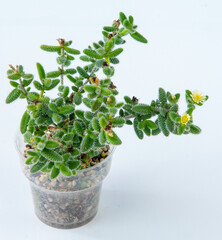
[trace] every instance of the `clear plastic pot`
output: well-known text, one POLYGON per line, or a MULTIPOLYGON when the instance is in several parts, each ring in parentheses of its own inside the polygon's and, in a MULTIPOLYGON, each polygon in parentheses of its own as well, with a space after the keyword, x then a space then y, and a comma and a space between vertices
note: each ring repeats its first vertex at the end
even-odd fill
POLYGON ((103 179, 106 177, 110 169, 112 158, 115 148, 111 147, 108 157, 98 164, 92 167, 78 171, 76 175, 71 177, 64 177, 61 173, 56 179, 52 180, 50 178, 50 174, 38 172, 33 174, 30 173, 30 166, 25 164, 26 159, 24 156, 24 152, 25 146, 22 135, 18 135, 16 139, 16 144, 21 160, 21 164, 23 172, 30 182, 36 215, 41 221, 48 225, 53 227, 66 229, 78 227, 84 225, 93 219, 97 213, 103 179))

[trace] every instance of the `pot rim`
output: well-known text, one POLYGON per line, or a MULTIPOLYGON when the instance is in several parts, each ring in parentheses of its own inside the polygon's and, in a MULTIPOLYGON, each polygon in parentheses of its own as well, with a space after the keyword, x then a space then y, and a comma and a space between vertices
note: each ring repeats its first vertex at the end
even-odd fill
MULTIPOLYGON (((115 151, 116 147, 115 145, 111 145, 110 143, 109 147, 110 146, 109 154, 104 160, 97 164, 91 167, 83 169, 84 170, 77 170, 76 173, 85 173, 85 172, 93 170, 108 161, 112 156, 115 151)), ((15 145, 16 149, 20 155, 21 156, 24 158, 25 158, 22 151, 21 152, 21 147, 19 143, 21 142, 25 150, 25 143, 23 137, 22 139, 23 135, 24 134, 21 134, 20 130, 17 130, 17 132, 15 136, 15 145)), ((71 177, 73 177, 72 175, 71 177)))

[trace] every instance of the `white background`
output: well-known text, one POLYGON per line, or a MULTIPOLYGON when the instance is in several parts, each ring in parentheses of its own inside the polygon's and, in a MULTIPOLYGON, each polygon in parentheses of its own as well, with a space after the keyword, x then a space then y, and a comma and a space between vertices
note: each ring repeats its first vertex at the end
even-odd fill
POLYGON ((127 1, 73 1, 69 0, 8 1, 0 0, 0 145, 0 240, 23 240, 27 239, 38 240, 76 239, 81 240, 141 239, 162 240, 222 240, 222 158, 221 144, 222 96, 221 92, 222 40, 222 2, 218 0, 156 1, 147 0, 127 1), (48 227, 39 221, 34 214, 29 186, 20 169, 18 155, 14 146, 15 133, 25 108, 25 102, 20 101, 6 106, 5 99, 11 88, 6 77, 7 64, 23 64, 27 72, 37 73, 35 65, 39 60, 48 71, 56 70, 55 55, 39 50, 41 44, 56 44, 55 38, 61 37, 74 42, 73 47, 82 50, 94 41, 100 40, 102 27, 111 24, 113 20, 118 18, 119 10, 133 15, 141 33, 149 39, 149 45, 141 44, 128 37, 123 53, 120 57, 121 64, 117 66, 113 80, 120 93, 119 100, 125 95, 137 96, 141 102, 148 103, 157 97, 158 87, 163 87, 172 92, 181 92, 181 113, 185 112, 184 89, 197 89, 209 95, 211 99, 202 107, 197 109, 194 115, 195 123, 203 129, 202 135, 196 136, 147 137, 142 141, 138 140, 131 126, 118 130, 123 143, 116 151, 110 173, 104 182, 99 211, 95 219, 84 227, 71 230, 59 230, 48 227))

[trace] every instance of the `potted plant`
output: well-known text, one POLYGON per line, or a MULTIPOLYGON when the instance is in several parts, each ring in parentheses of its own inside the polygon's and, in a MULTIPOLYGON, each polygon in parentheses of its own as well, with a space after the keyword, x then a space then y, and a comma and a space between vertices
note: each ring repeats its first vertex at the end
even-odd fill
POLYGON ((144 135, 155 136, 161 133, 168 137, 170 133, 178 135, 187 134, 200 134, 200 128, 193 124, 193 111, 197 105, 201 106, 208 97, 196 91, 192 92, 186 89, 187 111, 181 116, 178 112, 178 102, 180 94, 171 94, 160 87, 158 99, 154 100, 149 104, 140 103, 136 97, 125 96, 123 102, 117 102, 116 97, 118 93, 115 83, 111 80, 114 74, 114 65, 119 63, 118 57, 124 49, 116 45, 125 45, 125 37, 129 35, 136 40, 143 43, 147 43, 147 39, 137 32, 137 27, 132 16, 127 17, 121 12, 118 20, 113 21, 112 26, 104 27, 102 40, 83 50, 84 55, 79 58, 87 64, 83 67, 77 66, 76 68, 70 67, 75 55, 79 55, 80 51, 69 47, 73 42, 58 38, 58 46, 41 45, 41 49, 48 52, 57 53, 58 70, 46 73, 42 65, 37 62, 37 68, 40 80, 34 80, 33 74, 27 74, 21 65, 14 67, 11 64, 7 74, 13 89, 5 101, 9 104, 19 98, 27 100, 27 108, 21 119, 20 132, 17 137, 17 146, 20 153, 23 172, 30 181, 36 213, 40 220, 51 226, 59 228, 74 228, 85 224, 91 220, 97 212, 100 192, 103 180, 109 171, 112 157, 116 145, 120 145, 121 141, 117 134, 115 129, 126 125, 132 125, 138 138, 143 139, 144 135), (53 98, 49 97, 48 92, 57 87, 58 91, 57 96, 53 98), (97 74, 101 69, 105 76, 99 79, 97 74), (67 84, 67 80, 71 82, 71 86, 67 84), (34 88, 29 87, 33 82, 34 88))

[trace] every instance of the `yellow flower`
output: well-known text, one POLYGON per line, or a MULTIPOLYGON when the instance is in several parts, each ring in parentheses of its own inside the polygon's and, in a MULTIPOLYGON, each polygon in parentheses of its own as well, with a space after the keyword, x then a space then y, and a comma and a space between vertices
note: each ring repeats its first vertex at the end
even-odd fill
POLYGON ((201 93, 197 91, 193 91, 191 96, 193 101, 193 102, 198 104, 203 102, 204 101, 205 101, 206 96, 201 93))
POLYGON ((190 116, 186 113, 182 115, 181 118, 181 124, 186 125, 190 119, 190 116))

